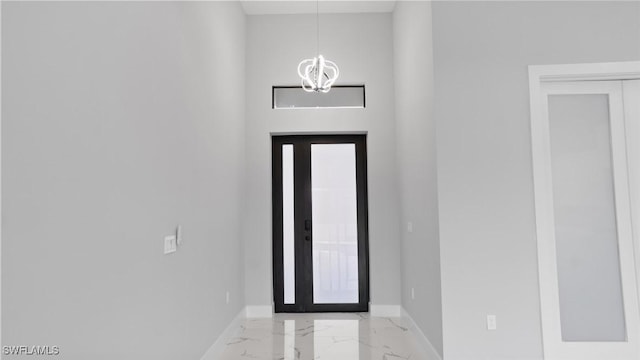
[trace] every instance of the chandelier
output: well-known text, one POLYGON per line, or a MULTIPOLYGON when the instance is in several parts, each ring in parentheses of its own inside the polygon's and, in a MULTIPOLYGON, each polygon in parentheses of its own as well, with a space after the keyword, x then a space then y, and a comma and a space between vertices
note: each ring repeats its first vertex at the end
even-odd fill
POLYGON ((318 56, 311 59, 306 59, 301 61, 298 66, 298 74, 301 78, 301 84, 304 91, 309 92, 320 92, 325 93, 329 92, 332 85, 337 79, 339 75, 339 70, 337 66, 334 62, 325 59, 319 52, 319 0, 316 0, 316 14, 317 36, 317 50, 318 56))

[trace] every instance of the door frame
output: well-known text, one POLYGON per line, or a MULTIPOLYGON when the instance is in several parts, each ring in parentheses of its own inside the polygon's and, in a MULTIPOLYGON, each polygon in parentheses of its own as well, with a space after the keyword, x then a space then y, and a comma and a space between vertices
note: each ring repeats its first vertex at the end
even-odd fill
MULTIPOLYGON (((553 82, 619 80, 629 80, 640 79, 640 61, 628 62, 529 66, 529 81, 533 172, 537 243, 542 336, 545 359, 577 359, 602 358, 603 353, 597 354, 598 350, 608 351, 605 346, 587 347, 587 351, 581 353, 584 343, 571 344, 565 343, 561 340, 559 324, 557 281, 555 259, 555 244, 553 224, 553 212, 549 213, 552 196, 550 185, 551 177, 549 167, 550 163, 548 117, 545 84, 553 82), (548 279, 556 279, 549 283, 548 279)), ((631 247, 635 249, 635 260, 636 294, 634 302, 637 308, 640 298, 640 234, 633 234, 631 247)), ((634 336, 637 343, 640 330, 640 324, 627 323, 627 336, 634 336)), ((631 207, 631 213, 639 213, 640 209, 631 207)), ((605 353, 612 359, 615 354, 605 353)), ((639 160, 629 157, 628 161, 639 160)), ((634 262, 632 257, 631 267, 634 262)), ((635 309, 636 314, 640 309, 635 309)))
MULTIPOLYGON (((272 259, 274 309, 276 313, 282 312, 369 312, 369 241, 368 218, 367 151, 366 134, 353 134, 277 135, 273 134, 272 139, 272 259), (296 304, 284 304, 283 238, 282 193, 282 144, 307 144, 328 144, 355 143, 356 159, 357 203, 358 235, 358 276, 359 302, 351 304, 313 304, 313 285, 308 286, 305 293, 305 283, 313 284, 313 264, 303 264, 303 256, 312 259, 312 242, 304 242, 296 240, 304 236, 304 222, 294 218, 296 269, 296 304), (304 269, 302 277, 299 273, 300 268, 304 269), (300 243, 304 244, 301 249, 300 243)), ((304 203, 310 204, 310 162, 307 167, 294 169, 294 187, 305 189, 306 199, 297 198, 294 190, 294 213, 305 213, 304 218, 311 219, 310 205, 305 208, 304 203)), ((298 153, 294 152, 294 164, 306 157, 310 158, 310 148, 298 153)))
MULTIPOLYGON (((624 106, 624 113, 627 136, 627 159, 630 165, 628 170, 629 184, 640 184, 640 123, 631 121, 632 118, 640 119, 640 106, 637 102, 640 97, 640 78, 633 80, 628 80, 623 82, 623 101, 625 105, 631 103, 631 99, 635 99, 635 106, 624 106), (632 81, 638 85, 634 87, 628 81, 632 81)), ((629 187, 633 220, 633 232, 635 236, 635 249, 636 273, 638 296, 638 301, 640 304, 640 187, 629 187)))

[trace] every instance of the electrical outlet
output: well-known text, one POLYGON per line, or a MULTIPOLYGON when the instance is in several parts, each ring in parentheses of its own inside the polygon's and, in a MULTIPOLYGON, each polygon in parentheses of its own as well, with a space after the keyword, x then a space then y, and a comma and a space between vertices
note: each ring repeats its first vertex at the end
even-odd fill
POLYGON ((487 329, 490 330, 496 330, 497 328, 497 322, 496 315, 487 315, 487 329))
POLYGON ((228 290, 226 293, 226 304, 229 304, 230 300, 230 294, 228 290))
POLYGON ((414 300, 415 300, 415 289, 413 288, 411 288, 411 299, 414 300))

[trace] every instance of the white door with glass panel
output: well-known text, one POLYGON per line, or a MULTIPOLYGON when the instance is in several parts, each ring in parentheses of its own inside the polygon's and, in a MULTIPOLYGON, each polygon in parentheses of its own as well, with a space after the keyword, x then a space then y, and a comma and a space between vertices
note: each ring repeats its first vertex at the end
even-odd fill
POLYGON ((364 135, 335 135, 331 136, 291 136, 273 137, 272 157, 273 163, 273 252, 274 302, 276 312, 353 311, 368 311, 368 301, 366 158, 366 139, 364 135))
POLYGON ((639 243, 640 217, 640 86, 638 81, 573 81, 569 82, 542 82, 539 102, 541 114, 532 124, 532 136, 542 324, 545 359, 606 360, 640 360, 640 317, 638 283, 640 264, 639 243))

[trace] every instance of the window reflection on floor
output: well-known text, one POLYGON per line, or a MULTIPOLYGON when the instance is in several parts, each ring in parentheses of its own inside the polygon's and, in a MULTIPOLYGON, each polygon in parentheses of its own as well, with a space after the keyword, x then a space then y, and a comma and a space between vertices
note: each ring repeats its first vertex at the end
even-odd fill
POLYGON ((284 353, 283 360, 295 360, 296 358, 295 353, 296 355, 295 339, 296 335, 295 328, 295 320, 284 320, 283 353, 284 353))

